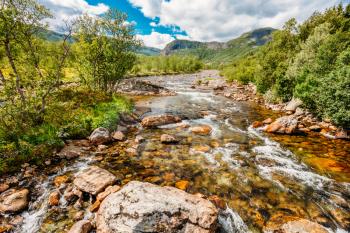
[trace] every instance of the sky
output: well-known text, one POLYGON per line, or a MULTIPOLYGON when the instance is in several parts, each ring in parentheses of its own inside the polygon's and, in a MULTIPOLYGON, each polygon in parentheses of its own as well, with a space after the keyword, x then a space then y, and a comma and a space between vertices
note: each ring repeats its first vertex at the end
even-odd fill
POLYGON ((128 22, 134 25, 136 35, 139 39, 143 40, 145 45, 162 49, 168 43, 175 39, 183 39, 203 41, 217 41, 224 42, 236 37, 248 31, 263 27, 281 28, 287 20, 294 17, 300 22, 304 21, 315 11, 324 11, 325 9, 340 3, 349 4, 350 0, 40 0, 38 1, 51 10, 54 17, 48 21, 50 28, 56 31, 60 31, 65 20, 69 20, 86 13, 95 16, 102 15, 111 8, 115 8, 128 14, 128 22))

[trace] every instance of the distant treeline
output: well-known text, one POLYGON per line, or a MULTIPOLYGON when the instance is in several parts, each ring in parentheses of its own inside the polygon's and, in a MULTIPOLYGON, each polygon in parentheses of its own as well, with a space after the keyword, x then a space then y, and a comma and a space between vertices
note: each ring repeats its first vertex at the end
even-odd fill
POLYGON ((170 56, 138 56, 138 58, 130 73, 133 76, 142 76, 155 75, 170 74, 187 73, 191 73, 199 70, 203 67, 203 63, 195 56, 184 56, 172 55, 170 56))
POLYGON ((314 13, 311 17, 301 24, 292 19, 285 23, 283 29, 274 32, 271 41, 254 52, 222 68, 222 73, 229 81, 237 80, 243 83, 254 82, 259 92, 265 95, 266 99, 271 102, 283 102, 291 100, 293 97, 301 99, 306 107, 319 117, 325 119, 330 119, 336 124, 345 127, 350 127, 350 5, 345 6, 339 6, 328 9, 323 13, 314 13))

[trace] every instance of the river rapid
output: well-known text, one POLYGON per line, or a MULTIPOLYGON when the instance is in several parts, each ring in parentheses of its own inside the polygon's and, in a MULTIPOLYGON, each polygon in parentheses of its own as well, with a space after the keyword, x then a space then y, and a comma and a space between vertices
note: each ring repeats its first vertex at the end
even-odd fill
MULTIPOLYGON (((72 216, 77 212, 71 207, 67 206, 61 197, 61 206, 56 208, 48 208, 47 199, 50 192, 54 189, 52 182, 55 176, 65 174, 70 177, 90 164, 95 164, 108 170, 119 177, 121 186, 134 179, 153 183, 163 186, 174 186, 179 181, 188 181, 187 193, 200 193, 208 197, 216 194, 228 207, 219 214, 220 232, 233 233, 258 232, 266 231, 289 220, 304 218, 323 225, 331 232, 336 233, 350 232, 350 196, 349 141, 334 141, 318 136, 299 136, 269 135, 251 126, 252 122, 270 117, 276 118, 277 114, 251 102, 235 102, 224 97, 215 95, 211 89, 194 89, 190 87, 197 78, 207 78, 202 75, 177 75, 179 76, 148 77, 144 79, 176 91, 177 95, 164 97, 133 97, 136 105, 150 107, 151 111, 145 115, 168 113, 181 116, 184 120, 179 124, 166 125, 155 129, 144 129, 139 126, 127 135, 129 140, 112 144, 103 157, 93 151, 88 155, 64 166, 56 173, 37 183, 37 201, 31 203, 29 210, 23 213, 24 222, 16 231, 21 232, 63 232, 73 224, 72 216), (212 126, 211 135, 195 135, 185 125, 194 126, 203 124, 212 126), (176 144, 164 144, 159 141, 162 134, 173 135, 181 140, 176 144), (146 139, 136 147, 133 139, 138 135, 146 139), (137 153, 130 153, 130 148, 135 148, 137 153)), ((89 218, 92 214, 86 209, 85 218, 89 218)), ((91 201, 87 197, 85 202, 91 201)))

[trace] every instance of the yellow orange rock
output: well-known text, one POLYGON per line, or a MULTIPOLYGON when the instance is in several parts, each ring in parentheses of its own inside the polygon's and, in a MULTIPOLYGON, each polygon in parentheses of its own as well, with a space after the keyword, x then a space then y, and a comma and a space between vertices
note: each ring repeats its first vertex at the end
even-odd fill
POLYGON ((187 189, 189 185, 189 181, 183 180, 176 182, 175 186, 177 186, 175 187, 182 190, 186 190, 187 189))
POLYGON ((69 178, 67 177, 69 176, 64 175, 62 176, 57 176, 54 180, 54 184, 56 187, 60 187, 61 185, 62 184, 67 182, 69 178))

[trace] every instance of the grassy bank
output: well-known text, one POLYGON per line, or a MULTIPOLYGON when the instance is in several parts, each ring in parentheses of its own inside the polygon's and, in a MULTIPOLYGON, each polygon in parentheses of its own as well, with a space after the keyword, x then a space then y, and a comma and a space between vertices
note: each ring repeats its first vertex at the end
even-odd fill
POLYGON ((54 154, 54 152, 62 148, 64 144, 64 140, 86 138, 96 127, 105 127, 112 130, 116 128, 118 121, 118 116, 123 112, 129 112, 132 107, 132 103, 124 97, 115 95, 108 95, 102 92, 98 92, 83 88, 71 89, 73 88, 66 88, 52 96, 54 104, 49 107, 42 123, 30 127, 8 131, 0 130, 0 174, 17 171, 23 163, 27 162, 32 164, 41 165, 54 154))

